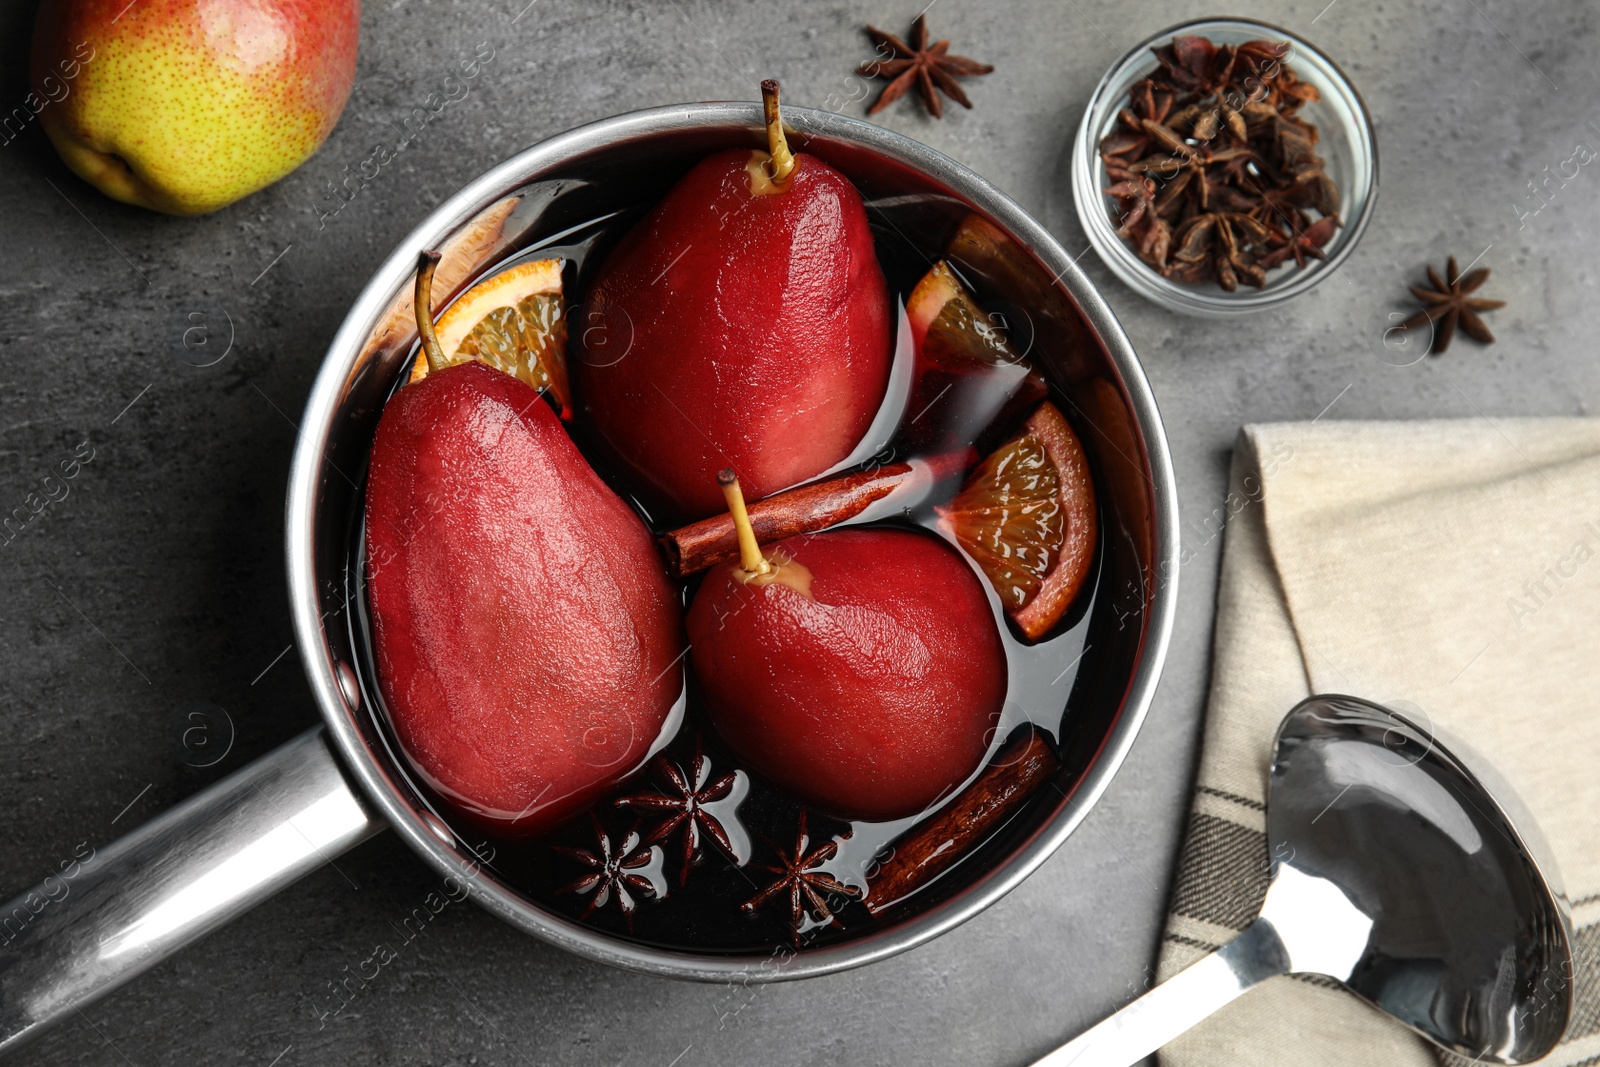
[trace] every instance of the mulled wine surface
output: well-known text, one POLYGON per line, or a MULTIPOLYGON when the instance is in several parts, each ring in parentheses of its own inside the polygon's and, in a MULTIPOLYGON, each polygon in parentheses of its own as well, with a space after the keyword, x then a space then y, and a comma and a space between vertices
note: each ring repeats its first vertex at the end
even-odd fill
MULTIPOLYGON (((989 867, 989 856, 1010 846, 1005 829, 1031 808, 1058 806, 1068 788, 1049 752, 1072 726, 1073 693, 1085 658, 1100 582, 1101 546, 1067 615, 1042 640, 1026 642, 993 594, 988 597, 1008 663, 1005 708, 989 730, 987 754, 969 780, 921 815, 886 822, 844 821, 815 810, 738 764, 703 720, 685 657, 685 691, 644 764, 584 813, 537 840, 496 840, 461 820, 409 773, 413 788, 500 879, 548 909, 628 939, 685 951, 765 955, 780 946, 833 944, 900 920, 959 890, 989 867), (950 863, 929 879, 895 879, 894 866, 907 864, 908 842, 956 807, 983 807, 965 788, 997 768, 1032 770, 1012 780, 1016 791, 950 863), (874 890, 889 883, 903 889, 891 900, 874 890)), ((914 390, 893 440, 861 469, 879 468, 932 454, 948 455, 953 445, 977 444, 985 454, 1018 430, 1027 411, 1002 410, 976 424, 971 409, 986 403, 979 391, 965 403, 929 402, 914 390)), ((649 207, 611 214, 520 251, 485 272, 485 276, 533 258, 561 258, 570 337, 616 324, 585 320, 584 293, 604 254, 649 207)), ((363 574, 362 500, 352 510, 345 582, 363 701, 402 774, 409 770, 385 715, 376 679, 363 574)), ((866 203, 881 266, 899 305, 943 253, 913 243, 909 219, 870 199, 866 203)), ((595 469, 659 537, 673 525, 647 512, 579 414, 567 428, 595 469)), ((1024 355, 1036 345, 1026 311, 976 278, 963 278, 978 303, 1024 355)), ((958 480, 873 525, 898 527, 951 541, 937 526, 936 505, 947 503, 962 483, 958 480)), ((686 609, 703 575, 678 582, 686 609)), ((1045 359, 1029 361, 1048 376, 1045 359)))

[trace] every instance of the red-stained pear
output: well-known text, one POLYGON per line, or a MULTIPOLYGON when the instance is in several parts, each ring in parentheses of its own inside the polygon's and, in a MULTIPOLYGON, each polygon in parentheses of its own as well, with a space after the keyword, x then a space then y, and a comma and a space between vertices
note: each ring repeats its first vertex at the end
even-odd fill
MULTIPOLYGON (((478 824, 502 833, 537 834, 585 807, 644 760, 683 691, 680 607, 645 525, 592 471, 547 403, 525 382, 475 361, 445 366, 426 313, 419 323, 432 371, 387 403, 377 429, 366 496, 367 589, 379 683, 391 723, 406 755, 428 785, 478 824)), ((419 275, 417 307, 427 309, 432 263, 425 259, 419 275)))
POLYGON ((726 465, 739 470, 749 497, 758 499, 820 474, 848 456, 864 437, 884 397, 892 359, 891 305, 861 197, 847 178, 813 154, 790 152, 777 107, 777 83, 766 83, 769 150, 732 149, 715 153, 694 166, 603 262, 585 305, 573 368, 578 402, 647 499, 678 520, 700 518, 722 509, 713 476, 726 465))
POLYGON ((709 719, 724 741, 747 765, 814 806, 839 817, 885 820, 916 814, 960 785, 979 765, 1007 692, 1006 658, 982 583, 957 552, 935 537, 905 530, 847 529, 794 537, 761 550, 749 529, 735 479, 723 482, 735 521, 741 525, 741 559, 709 570, 687 616, 691 664, 709 719))

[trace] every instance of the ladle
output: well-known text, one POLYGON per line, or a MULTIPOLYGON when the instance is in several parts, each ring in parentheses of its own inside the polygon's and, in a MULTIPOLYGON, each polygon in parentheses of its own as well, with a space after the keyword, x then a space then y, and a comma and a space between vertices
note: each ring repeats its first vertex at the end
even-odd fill
POLYGON ((1289 973, 1327 975, 1445 1049, 1478 1063, 1520 1064, 1542 1058, 1558 1043, 1568 1024, 1573 996, 1573 949, 1569 910, 1549 848, 1515 794, 1478 755, 1458 741, 1443 742, 1437 729, 1384 706, 1347 696, 1324 695, 1297 704, 1279 727, 1268 792, 1267 833, 1273 859, 1271 881, 1259 916, 1233 940, 1036 1063, 1035 1067, 1128 1067, 1269 977, 1289 973))

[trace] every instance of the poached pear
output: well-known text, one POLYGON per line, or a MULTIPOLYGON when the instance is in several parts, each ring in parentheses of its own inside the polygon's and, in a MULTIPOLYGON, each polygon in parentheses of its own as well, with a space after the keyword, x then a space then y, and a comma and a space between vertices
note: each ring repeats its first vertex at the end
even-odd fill
POLYGON ((708 718, 723 740, 747 765, 816 807, 846 819, 888 820, 916 814, 956 788, 978 767, 1007 695, 1007 667, 1004 649, 982 584, 960 555, 938 538, 901 529, 846 529, 790 538, 761 550, 748 526, 736 480, 730 480, 729 506, 741 528, 741 559, 709 570, 686 616, 693 672, 708 718))
POLYGON ((763 83, 770 151, 735 149, 714 153, 690 170, 603 262, 588 297, 586 320, 601 327, 580 332, 574 375, 578 402, 645 497, 684 518, 699 518, 722 510, 714 476, 721 467, 737 467, 752 498, 759 498, 818 475, 847 457, 865 435, 884 397, 892 359, 891 304, 860 195, 845 176, 812 154, 790 152, 778 113, 776 82, 763 83))
MULTIPOLYGON (((503 833, 536 834, 592 803, 606 788, 638 767, 661 734, 683 691, 681 609, 644 523, 595 475, 539 392, 517 378, 474 361, 449 366, 437 348, 428 314, 418 314, 433 369, 421 381, 403 388, 384 408, 373 445, 365 506, 368 597, 378 678, 392 726, 408 758, 432 788, 478 823, 503 833)), ((426 308, 431 264, 419 272, 417 307, 426 308)))

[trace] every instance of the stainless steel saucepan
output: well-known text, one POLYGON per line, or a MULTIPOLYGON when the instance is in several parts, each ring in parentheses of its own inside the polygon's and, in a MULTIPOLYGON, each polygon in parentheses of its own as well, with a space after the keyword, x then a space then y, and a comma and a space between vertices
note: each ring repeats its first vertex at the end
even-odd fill
POLYGON ((932 149, 868 123, 798 107, 785 109, 794 144, 831 162, 859 185, 874 219, 931 256, 947 253, 1014 301, 1029 319, 1034 360, 1051 380, 1057 403, 1077 425, 1095 470, 1102 508, 1102 562, 1088 640, 1059 743, 1063 765, 1055 781, 971 862, 915 898, 909 911, 850 941, 800 950, 781 967, 761 966, 766 956, 696 954, 647 945, 595 930, 551 911, 513 889, 413 784, 362 684, 361 592, 350 560, 367 457, 379 413, 414 344, 409 291, 419 250, 444 248, 437 291, 440 302, 483 270, 533 245, 557 245, 580 224, 656 200, 687 167, 711 149, 765 144, 759 104, 713 103, 651 109, 589 124, 523 151, 471 183, 429 215, 381 265, 331 343, 303 416, 288 490, 286 544, 288 580, 297 645, 324 722, 80 863, 68 883, 56 876, 0 910, 0 1051, 15 1047, 57 1018, 97 998, 377 831, 390 827, 441 875, 462 886, 481 906, 523 931, 597 961, 659 975, 704 980, 766 981, 824 974, 878 960, 927 941, 978 913, 1029 875, 1073 832, 1118 769, 1146 713, 1169 639, 1176 598, 1176 500, 1170 461, 1157 409, 1135 354, 1104 301, 1047 230, 983 179, 932 149))

